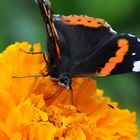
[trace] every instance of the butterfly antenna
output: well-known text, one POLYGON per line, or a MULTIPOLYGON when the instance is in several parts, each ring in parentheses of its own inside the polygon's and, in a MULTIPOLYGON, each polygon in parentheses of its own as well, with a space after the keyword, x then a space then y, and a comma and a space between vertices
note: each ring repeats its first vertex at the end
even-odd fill
POLYGON ((16 76, 11 77, 13 78, 25 78, 38 77, 45 77, 49 76, 48 72, 47 74, 38 74, 26 75, 16 76))
POLYGON ((90 90, 88 89, 77 82, 73 80, 73 82, 81 87, 81 88, 89 93, 90 93, 95 97, 102 102, 112 109, 116 109, 115 108, 114 106, 110 104, 99 96, 95 93, 94 94, 90 92, 92 91, 88 91, 90 90))
POLYGON ((48 59, 47 61, 46 54, 45 53, 41 51, 42 52, 30 52, 26 51, 21 48, 20 47, 20 51, 22 51, 24 53, 33 55, 38 54, 42 54, 45 62, 48 64, 48 59))
POLYGON ((35 52, 25 51, 24 49, 20 48, 20 52, 21 51, 24 53, 33 55, 36 54, 43 54, 45 52, 40 51, 42 52, 35 52))

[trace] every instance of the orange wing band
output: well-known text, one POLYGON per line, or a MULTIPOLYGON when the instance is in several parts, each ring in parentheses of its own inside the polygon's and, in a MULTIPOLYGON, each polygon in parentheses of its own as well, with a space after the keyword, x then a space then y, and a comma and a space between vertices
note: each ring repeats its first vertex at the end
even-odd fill
POLYGON ((105 76, 110 74, 111 71, 115 68, 117 64, 123 62, 125 56, 128 51, 129 47, 129 43, 128 40, 124 39, 119 39, 118 41, 118 45, 119 49, 116 53, 116 56, 109 59, 109 60, 101 70, 99 73, 96 74, 100 76, 105 76))
POLYGON ((102 19, 96 18, 85 16, 63 16, 62 15, 61 20, 64 24, 73 25, 82 25, 88 27, 93 27, 97 28, 102 26, 106 27, 110 27, 110 26, 106 21, 102 19))

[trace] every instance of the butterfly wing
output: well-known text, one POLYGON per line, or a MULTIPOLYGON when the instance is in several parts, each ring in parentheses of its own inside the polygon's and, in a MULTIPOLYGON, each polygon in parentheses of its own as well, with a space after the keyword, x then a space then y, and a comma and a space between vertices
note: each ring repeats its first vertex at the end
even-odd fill
POLYGON ((134 69, 133 66, 134 65, 138 64, 139 57, 134 57, 134 53, 132 56, 133 51, 137 52, 140 45, 139 41, 134 37, 127 35, 119 35, 114 31, 112 29, 104 20, 82 16, 71 16, 67 17, 59 16, 55 16, 55 23, 60 42, 61 62, 61 73, 69 73, 73 76, 90 76, 94 75, 103 76, 113 74, 130 72, 131 71, 136 71, 136 66, 134 69))
POLYGON ((111 74, 118 74, 130 72, 139 72, 140 70, 140 40, 133 35, 127 34, 122 34, 117 36, 109 43, 113 45, 111 46, 117 45, 118 49, 113 57, 108 59, 108 61, 100 71, 100 74, 104 73, 108 73, 104 71, 107 71, 111 74), (110 69, 107 67, 110 66, 110 69))
POLYGON ((47 44, 48 60, 48 71, 50 76, 53 77, 58 78, 59 69, 57 68, 59 67, 60 55, 59 44, 58 37, 54 23, 54 20, 52 14, 53 13, 51 8, 51 4, 49 0, 36 0, 41 12, 43 18, 46 26, 47 34, 47 44))
MULTIPOLYGON (((55 16, 55 23, 60 42, 61 62, 61 73, 70 72, 73 76, 77 76, 82 75, 80 76, 92 74, 96 72, 97 68, 103 66, 105 63, 112 55, 111 53, 107 55, 103 55, 102 58, 99 58, 99 54, 101 56, 103 52, 102 51, 102 50, 106 50, 109 48, 105 48, 105 45, 116 36, 116 32, 112 30, 112 28, 104 21, 100 19, 91 18, 83 16, 70 16, 70 18, 59 16, 55 16)), ((111 51, 113 52, 117 49, 113 48, 110 48, 112 49, 111 51)))

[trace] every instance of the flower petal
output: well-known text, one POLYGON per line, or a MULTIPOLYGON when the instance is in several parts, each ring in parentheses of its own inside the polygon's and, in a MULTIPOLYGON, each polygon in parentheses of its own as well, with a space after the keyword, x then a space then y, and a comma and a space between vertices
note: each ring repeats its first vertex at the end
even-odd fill
MULTIPOLYGON (((136 115, 135 113, 131 113, 127 110, 123 110, 119 109, 117 103, 110 100, 110 98, 103 96, 103 91, 96 88, 96 81, 88 78, 73 78, 73 92, 70 91, 58 85, 58 83, 51 80, 49 76, 47 77, 17 78, 12 78, 12 76, 20 76, 29 75, 37 73, 47 73, 47 68, 42 55, 33 55, 27 54, 20 50, 21 47, 24 51, 29 51, 32 47, 29 43, 25 42, 21 43, 16 43, 8 47, 4 52, 0 54, 0 69, 1 67, 0 76, 0 137, 3 140, 52 140, 56 139, 61 140, 136 140, 137 136, 136 115), (110 108, 107 104, 113 105, 115 109, 110 108), (74 105, 71 104, 73 99, 74 105)), ((35 44, 33 47, 36 52, 42 51, 41 50, 40 44, 35 44)))

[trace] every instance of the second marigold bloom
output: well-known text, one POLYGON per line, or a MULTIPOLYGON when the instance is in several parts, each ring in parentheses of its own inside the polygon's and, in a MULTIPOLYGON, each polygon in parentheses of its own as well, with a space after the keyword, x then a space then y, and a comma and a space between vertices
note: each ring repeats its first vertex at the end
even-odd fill
MULTIPOLYGON (((25 78, 13 79, 12 77, 16 75, 29 75, 37 73, 45 73, 47 70, 46 65, 43 59, 42 55, 31 55, 23 53, 20 49, 21 48, 28 52, 31 47, 30 43, 25 42, 21 43, 16 43, 8 47, 4 52, 0 54, 0 99, 0 139, 5 140, 50 140, 79 140, 136 140, 137 136, 137 127, 135 121, 136 116, 135 113, 131 113, 127 110, 122 110, 117 107, 117 103, 111 102, 109 98, 103 96, 103 91, 96 88, 96 81, 91 79, 85 78, 81 78, 73 79, 73 92, 74 96, 73 99, 74 105, 71 105, 71 96, 70 91, 58 85, 58 83, 51 80, 50 81, 50 77, 41 77, 25 78), (114 109, 108 107, 106 103, 108 103, 116 107, 114 109)), ((35 43, 34 48, 34 52, 40 51, 40 45, 35 43)))

